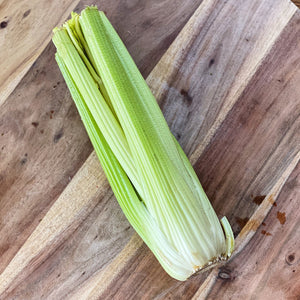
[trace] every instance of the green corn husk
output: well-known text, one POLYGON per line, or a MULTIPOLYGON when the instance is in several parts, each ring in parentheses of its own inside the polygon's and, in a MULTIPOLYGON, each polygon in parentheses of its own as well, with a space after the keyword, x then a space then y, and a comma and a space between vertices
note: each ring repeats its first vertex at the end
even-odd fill
POLYGON ((234 240, 232 230, 225 216, 219 221, 189 161, 170 131, 161 111, 154 97, 124 45, 104 14, 95 7, 87 7, 79 15, 72 12, 72 18, 61 27, 54 29, 53 41, 57 49, 56 60, 67 84, 88 134, 115 195, 123 211, 131 224, 155 255, 165 270, 173 277, 179 280, 184 280, 194 273, 212 264, 229 258, 234 248, 234 240))

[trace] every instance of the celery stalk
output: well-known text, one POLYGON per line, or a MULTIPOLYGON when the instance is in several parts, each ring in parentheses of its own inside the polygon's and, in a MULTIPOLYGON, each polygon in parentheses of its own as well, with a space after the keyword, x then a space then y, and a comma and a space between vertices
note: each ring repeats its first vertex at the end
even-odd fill
POLYGON ((63 27, 54 29, 53 41, 57 49, 56 59, 76 105, 89 136, 116 197, 127 218, 134 228, 153 252, 165 270, 173 277, 179 280, 185 280, 193 273, 221 260, 226 260, 232 253, 234 246, 234 240, 231 228, 226 218, 219 221, 188 159, 170 131, 157 102, 124 45, 103 12, 99 12, 96 7, 87 7, 80 15, 72 14, 72 18, 63 27))

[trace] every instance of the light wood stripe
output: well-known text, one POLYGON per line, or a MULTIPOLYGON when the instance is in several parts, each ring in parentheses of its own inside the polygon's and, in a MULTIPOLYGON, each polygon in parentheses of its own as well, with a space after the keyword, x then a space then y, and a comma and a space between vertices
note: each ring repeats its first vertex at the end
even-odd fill
POLYGON ((80 0, 72 1, 26 1, 22 1, 14 0, 12 1, 2 1, 0 12, 0 22, 7 22, 6 27, 0 30, 0 43, 1 47, 0 56, 0 106, 1 106, 30 68, 48 44, 52 35, 52 29, 62 23, 76 6, 80 0))
MULTIPOLYGON (((235 250, 230 260, 231 261, 241 252, 253 237, 255 235, 258 228, 262 223, 272 208, 274 203, 277 199, 284 185, 291 174, 297 165, 299 161, 300 157, 300 151, 298 153, 287 168, 279 179, 274 185, 259 207, 257 209, 243 228, 238 236, 235 241, 235 250)), ((191 300, 198 300, 206 299, 210 292, 217 278, 218 274, 218 270, 214 269, 209 275, 191 300)))

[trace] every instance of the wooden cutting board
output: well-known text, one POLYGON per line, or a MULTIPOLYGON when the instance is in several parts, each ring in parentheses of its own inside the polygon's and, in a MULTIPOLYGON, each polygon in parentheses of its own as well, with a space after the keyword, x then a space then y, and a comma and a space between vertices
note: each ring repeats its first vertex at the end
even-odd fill
POLYGON ((14 0, 0 4, 0 88, 0 274, 0 299, 300 299, 300 217, 299 213, 300 185, 299 147, 300 141, 300 14, 296 6, 287 0, 249 0, 125 1, 95 1, 99 8, 104 10, 124 41, 159 102, 172 131, 189 157, 218 215, 227 215, 236 236, 237 250, 227 264, 196 275, 185 282, 176 281, 166 274, 126 220, 111 191, 89 141, 54 59, 55 48, 50 41, 52 28, 64 21, 74 8, 79 11, 92 2, 86 1, 20 1, 14 0))

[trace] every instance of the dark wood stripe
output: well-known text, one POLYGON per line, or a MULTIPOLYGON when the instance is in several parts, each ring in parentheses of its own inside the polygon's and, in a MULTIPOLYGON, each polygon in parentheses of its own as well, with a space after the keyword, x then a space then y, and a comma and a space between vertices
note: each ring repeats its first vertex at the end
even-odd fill
POLYGON ((258 70, 216 134, 211 142, 199 159, 195 166, 197 173, 215 208, 219 214, 228 216, 236 235, 241 230, 239 220, 249 218, 257 206, 255 197, 266 195, 280 176, 282 172, 298 151, 300 122, 299 115, 300 107, 299 96, 300 62, 299 52, 300 28, 299 22, 300 16, 298 12, 286 28, 275 45, 258 70))
POLYGON ((230 298, 234 299, 247 298, 251 295, 252 299, 263 299, 268 296, 278 299, 297 299, 300 293, 299 274, 299 261, 300 219, 297 207, 299 206, 297 202, 300 196, 300 163, 290 176, 278 198, 276 207, 274 206, 262 225, 258 229, 254 237, 239 255, 226 265, 226 269, 220 269, 219 274, 225 271, 228 275, 228 279, 224 280, 219 275, 207 299, 230 298), (285 216, 284 222, 277 216, 281 214, 285 216))

